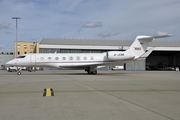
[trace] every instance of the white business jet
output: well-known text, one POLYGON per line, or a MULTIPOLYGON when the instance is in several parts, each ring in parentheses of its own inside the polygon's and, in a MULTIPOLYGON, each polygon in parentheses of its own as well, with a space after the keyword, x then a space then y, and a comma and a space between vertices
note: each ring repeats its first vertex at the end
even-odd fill
MULTIPOLYGON (((137 36, 135 40, 131 46, 125 51, 109 51, 105 53, 49 53, 43 54, 45 53, 33 54, 25 54, 18 57, 6 63, 8 65, 10 65, 18 67, 52 67, 59 68, 78 69, 83 69, 89 74, 97 74, 97 67, 100 66, 109 66, 123 64, 129 61, 136 60, 142 57, 144 57, 144 55, 148 46, 148 43, 152 41, 153 39, 166 37, 173 36, 169 34, 168 35, 150 36, 137 36)), ((21 70, 20 68, 17 72, 18 76, 19 75, 21 74, 21 70)))

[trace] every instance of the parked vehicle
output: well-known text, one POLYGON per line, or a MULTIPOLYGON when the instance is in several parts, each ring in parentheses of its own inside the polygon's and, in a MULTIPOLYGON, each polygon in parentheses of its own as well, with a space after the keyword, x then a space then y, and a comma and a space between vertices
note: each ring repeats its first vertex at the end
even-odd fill
POLYGON ((114 70, 124 70, 124 66, 115 66, 111 69, 114 70))

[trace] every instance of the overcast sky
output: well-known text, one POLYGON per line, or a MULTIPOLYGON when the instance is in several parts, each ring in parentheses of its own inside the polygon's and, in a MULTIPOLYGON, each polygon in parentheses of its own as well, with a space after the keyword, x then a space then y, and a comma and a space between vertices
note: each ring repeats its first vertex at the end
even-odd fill
POLYGON ((35 41, 40 42, 44 38, 60 38, 83 39, 91 39, 114 40, 134 40, 137 35, 150 35, 165 34, 170 33, 176 36, 165 38, 160 40, 165 40, 180 41, 180 0, 0 0, 0 49, 7 49, 14 50, 13 46, 16 39, 16 21, 11 17, 19 17, 22 19, 18 20, 18 41, 35 41))

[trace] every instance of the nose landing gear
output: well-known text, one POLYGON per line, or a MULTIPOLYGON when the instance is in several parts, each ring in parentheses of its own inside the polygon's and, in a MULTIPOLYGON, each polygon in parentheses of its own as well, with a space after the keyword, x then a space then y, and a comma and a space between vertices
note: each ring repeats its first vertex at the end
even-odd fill
POLYGON ((17 68, 17 75, 21 75, 21 68, 17 68))
POLYGON ((17 75, 21 75, 21 71, 17 71, 17 75))

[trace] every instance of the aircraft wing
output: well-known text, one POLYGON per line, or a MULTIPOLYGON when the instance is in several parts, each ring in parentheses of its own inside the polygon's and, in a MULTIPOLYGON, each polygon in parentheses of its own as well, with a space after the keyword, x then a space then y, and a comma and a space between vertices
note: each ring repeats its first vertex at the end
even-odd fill
POLYGON ((92 68, 98 68, 96 67, 101 66, 104 64, 102 63, 78 63, 72 64, 66 63, 68 64, 59 65, 60 68, 72 68, 77 69, 75 68, 80 69, 85 69, 89 67, 92 68))

